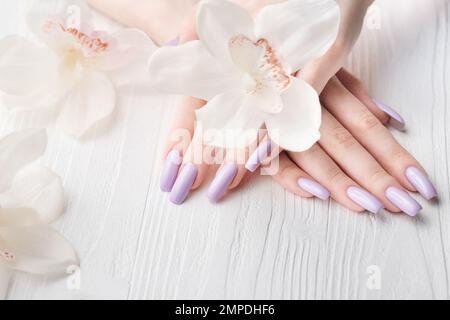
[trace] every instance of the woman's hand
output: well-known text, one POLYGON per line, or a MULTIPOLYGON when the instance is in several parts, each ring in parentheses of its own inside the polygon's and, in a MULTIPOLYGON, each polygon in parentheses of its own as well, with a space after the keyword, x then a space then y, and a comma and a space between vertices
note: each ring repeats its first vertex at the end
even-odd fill
POLYGON ((280 157, 280 169, 275 176, 276 180, 290 191, 305 197, 305 190, 321 198, 326 198, 328 189, 336 201, 355 211, 367 210, 376 213, 384 208, 392 212, 402 211, 409 215, 414 216, 421 210, 421 206, 407 193, 418 191, 425 199, 430 200, 438 196, 435 189, 417 160, 399 144, 383 124, 390 124, 400 129, 404 128, 404 120, 392 109, 371 99, 360 82, 345 70, 341 70, 327 85, 321 96, 321 100, 324 107, 323 114, 322 137, 316 146, 304 153, 288 153, 280 157))
MULTIPOLYGON (((321 101, 324 106, 320 141, 311 149, 303 153, 284 152, 280 155, 278 168, 273 175, 274 179, 289 191, 302 197, 316 197, 326 200, 331 197, 349 209, 360 212, 365 210, 376 213, 385 208, 392 212, 404 212, 414 217, 422 208, 408 193, 418 191, 428 200, 437 196, 436 191, 420 164, 395 139, 384 125, 388 124, 402 130, 405 122, 393 109, 372 100, 358 80, 345 70, 341 70, 326 86, 321 96, 321 101)), ((171 191, 171 200, 176 203, 182 203, 188 194, 202 185, 210 168, 218 168, 204 159, 199 163, 195 161, 195 155, 203 155, 207 154, 195 133, 195 110, 203 106, 204 102, 191 98, 185 98, 180 104, 166 151, 168 155, 160 186, 165 191, 171 191)), ((271 151, 270 142, 265 141, 255 150, 247 150, 243 153, 227 152, 208 191, 208 196, 214 203, 239 185, 249 170, 255 172, 259 164, 266 163, 278 153, 271 151), (245 155, 238 160, 236 154, 245 155)))
MULTIPOLYGON (((404 125, 403 120, 392 110, 381 104, 375 104, 362 88, 358 81, 345 71, 341 71, 327 86, 321 97, 324 106, 322 132, 322 138, 316 146, 304 153, 283 153, 280 157, 280 168, 275 175, 275 179, 292 192, 305 197, 317 196, 326 200, 330 195, 339 202, 352 210, 377 212, 384 207, 393 212, 403 211, 414 216, 420 209, 420 205, 404 190, 419 191, 428 199, 435 197, 436 192, 417 161, 398 144, 382 124, 389 122, 398 126, 404 125)), ((206 102, 187 97, 181 102, 164 155, 165 163, 161 181, 162 190, 171 192, 170 201, 181 205, 191 191, 197 189, 205 180, 207 173, 212 166, 210 160, 214 159, 219 167, 215 178, 209 188, 208 197, 215 202, 222 198, 227 192, 236 188, 249 171, 255 171, 259 163, 270 151, 271 143, 266 141, 257 148, 252 146, 243 150, 221 150, 219 156, 202 144, 202 138, 195 127, 195 110, 202 107, 206 102), (206 159, 202 156, 209 153, 211 159, 206 159)), ((359 35, 366 10, 373 0, 354 1, 340 0, 342 21, 339 34, 336 42, 328 52, 302 69, 299 76, 312 85, 318 92, 322 91, 329 79, 336 74, 359 35)), ((186 19, 178 39, 181 44, 196 38, 194 20, 191 16, 186 19)), ((237 1, 253 12, 257 12, 266 1, 237 1)), ((111 6, 128 4, 130 0, 114 0, 102 5, 104 10, 112 13, 111 6)), ((101 5, 103 0, 91 0, 93 4, 101 5)), ((116 18, 122 21, 128 21, 117 14, 116 18)), ((154 36, 154 30, 144 27, 154 36)), ((271 150, 271 156, 279 154, 271 150)), ((281 0, 266 0, 271 3, 281 0)))

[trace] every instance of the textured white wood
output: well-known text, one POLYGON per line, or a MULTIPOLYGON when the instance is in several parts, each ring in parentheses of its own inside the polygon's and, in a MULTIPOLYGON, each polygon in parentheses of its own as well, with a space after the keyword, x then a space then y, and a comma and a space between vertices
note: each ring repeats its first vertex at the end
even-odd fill
MULTIPOLYGON (((449 106, 450 75, 449 2, 444 0, 378 0, 373 18, 380 17, 379 28, 365 28, 348 65, 367 85, 373 95, 393 106, 407 119, 408 134, 393 133, 427 168, 441 195, 440 204, 430 204, 420 200, 424 207, 422 215, 416 219, 386 213, 376 218, 350 212, 335 203, 299 199, 283 190, 267 177, 254 178, 220 205, 211 205, 206 201, 204 188, 192 195, 185 205, 178 207, 169 204, 167 197, 158 190, 158 157, 170 119, 172 102, 167 99, 131 90, 122 92, 112 129, 96 131, 87 142, 77 143, 52 132, 48 152, 43 161, 62 176, 67 193, 68 211, 56 226, 72 242, 80 256, 82 264, 80 290, 68 290, 67 279, 48 279, 19 274, 14 276, 8 295, 8 299, 66 299, 113 298, 126 299, 199 298, 366 299, 449 298, 450 233, 449 106), (366 285, 370 264, 381 267, 382 284, 380 290, 369 290, 366 285)), ((25 33, 24 12, 25 0, 2 0, 0 15, 0 36, 12 33, 25 33)), ((11 115, 1 114, 0 127, 5 132, 14 128, 11 115)), ((13 121, 22 127, 33 126, 35 120, 23 118, 13 121)))

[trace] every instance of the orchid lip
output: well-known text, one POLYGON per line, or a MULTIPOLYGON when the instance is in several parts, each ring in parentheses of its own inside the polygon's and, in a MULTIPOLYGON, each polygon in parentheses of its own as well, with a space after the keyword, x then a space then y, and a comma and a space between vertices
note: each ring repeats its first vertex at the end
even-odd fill
POLYGON ((78 28, 74 27, 67 27, 62 24, 52 20, 48 20, 43 25, 42 29, 45 33, 49 34, 54 31, 61 31, 67 34, 71 35, 78 44, 82 50, 86 50, 88 54, 100 54, 106 51, 109 47, 109 43, 103 40, 99 37, 92 36, 83 32, 78 28))
POLYGON ((231 57, 237 67, 243 73, 241 81, 245 92, 248 96, 256 97, 260 104, 260 108, 264 111, 271 114, 276 114, 282 112, 283 106, 275 96, 279 96, 290 87, 292 80, 278 57, 276 52, 267 39, 262 39, 254 41, 244 36, 240 35, 230 39, 229 45, 231 57), (265 103, 268 97, 272 103, 265 103))

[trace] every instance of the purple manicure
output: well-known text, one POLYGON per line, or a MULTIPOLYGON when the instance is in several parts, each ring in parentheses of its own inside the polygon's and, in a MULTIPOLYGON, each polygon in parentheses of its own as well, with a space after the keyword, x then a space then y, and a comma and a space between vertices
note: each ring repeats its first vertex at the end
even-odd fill
POLYGON ((386 190, 386 197, 396 206, 405 213, 410 216, 414 217, 422 210, 422 206, 405 191, 399 188, 395 187, 391 187, 386 190))
POLYGON ((163 192, 170 192, 175 182, 182 160, 180 152, 176 150, 172 150, 168 155, 166 159, 165 165, 162 172, 160 184, 160 187, 163 192))
POLYGON ((207 195, 211 202, 216 203, 222 198, 235 178, 238 172, 238 168, 236 164, 226 164, 219 170, 216 176, 210 186, 207 195))
POLYGON ((376 197, 370 193, 363 189, 355 186, 347 188, 347 194, 351 200, 373 214, 379 213, 384 207, 383 203, 376 197))
POLYGON ((190 163, 186 164, 180 173, 178 178, 175 183, 169 198, 171 202, 175 204, 180 205, 185 201, 197 177, 198 173, 198 168, 194 164, 190 163))
POLYGON ((253 153, 250 157, 245 166, 245 168, 251 172, 255 172, 260 166, 265 159, 269 156, 272 150, 272 144, 271 140, 264 140, 253 153))
POLYGON ((330 192, 324 187, 318 183, 309 179, 303 178, 299 178, 298 183, 299 187, 308 192, 312 194, 318 198, 325 201, 329 199, 330 197, 330 192))
POLYGON ((406 171, 406 176, 409 181, 416 189, 425 199, 430 200, 437 197, 437 192, 434 186, 430 180, 425 173, 421 170, 415 167, 409 167, 406 171))
POLYGON ((181 38, 177 37, 165 43, 164 46, 177 46, 179 43, 179 39, 181 38))
POLYGON ((406 126, 405 121, 401 115, 393 109, 390 107, 379 101, 375 99, 373 99, 373 100, 378 107, 380 109, 391 117, 390 118, 389 124, 393 127, 397 129, 397 130, 404 131, 406 126))

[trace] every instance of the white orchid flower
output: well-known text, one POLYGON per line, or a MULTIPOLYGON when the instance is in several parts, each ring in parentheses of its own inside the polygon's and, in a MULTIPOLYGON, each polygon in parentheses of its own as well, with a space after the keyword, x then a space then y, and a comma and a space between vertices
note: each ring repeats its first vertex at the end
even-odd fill
POLYGON ((47 0, 49 1, 36 1, 29 14, 28 19, 29 28, 38 38, 40 45, 20 36, 8 36, 0 41, 0 97, 8 108, 45 108, 58 109, 57 126, 68 135, 78 138, 82 137, 87 130, 110 115, 114 111, 116 100, 116 87, 127 84, 144 76, 148 57, 157 48, 146 34, 136 29, 123 29, 111 34, 97 30, 91 24, 90 11, 79 1, 47 0))
MULTIPOLYGON (((14 133, 0 140, 0 271, 15 270, 36 274, 62 274, 66 272, 68 267, 79 263, 71 244, 49 225, 62 215, 64 208, 64 199, 61 179, 49 169, 29 165, 35 160, 41 156, 45 150, 47 141, 46 131, 42 130, 29 130, 21 132, 14 133)), ((6 282, 3 273, 0 277, 0 284, 5 286, 6 282)))
POLYGON ((220 134, 215 134, 213 138, 205 143, 224 148, 241 147, 253 142, 256 138, 257 130, 265 124, 272 140, 284 149, 301 152, 309 148, 320 138, 321 110, 317 92, 304 81, 292 76, 308 62, 321 56, 329 49, 336 39, 339 27, 340 11, 335 0, 291 0, 278 4, 267 6, 254 19, 241 7, 227 0, 204 0, 198 5, 197 30, 199 41, 195 41, 176 47, 161 48, 152 56, 149 67, 152 86, 165 93, 187 95, 208 101, 205 107, 198 110, 197 119, 206 134, 206 130, 219 130, 220 134))

